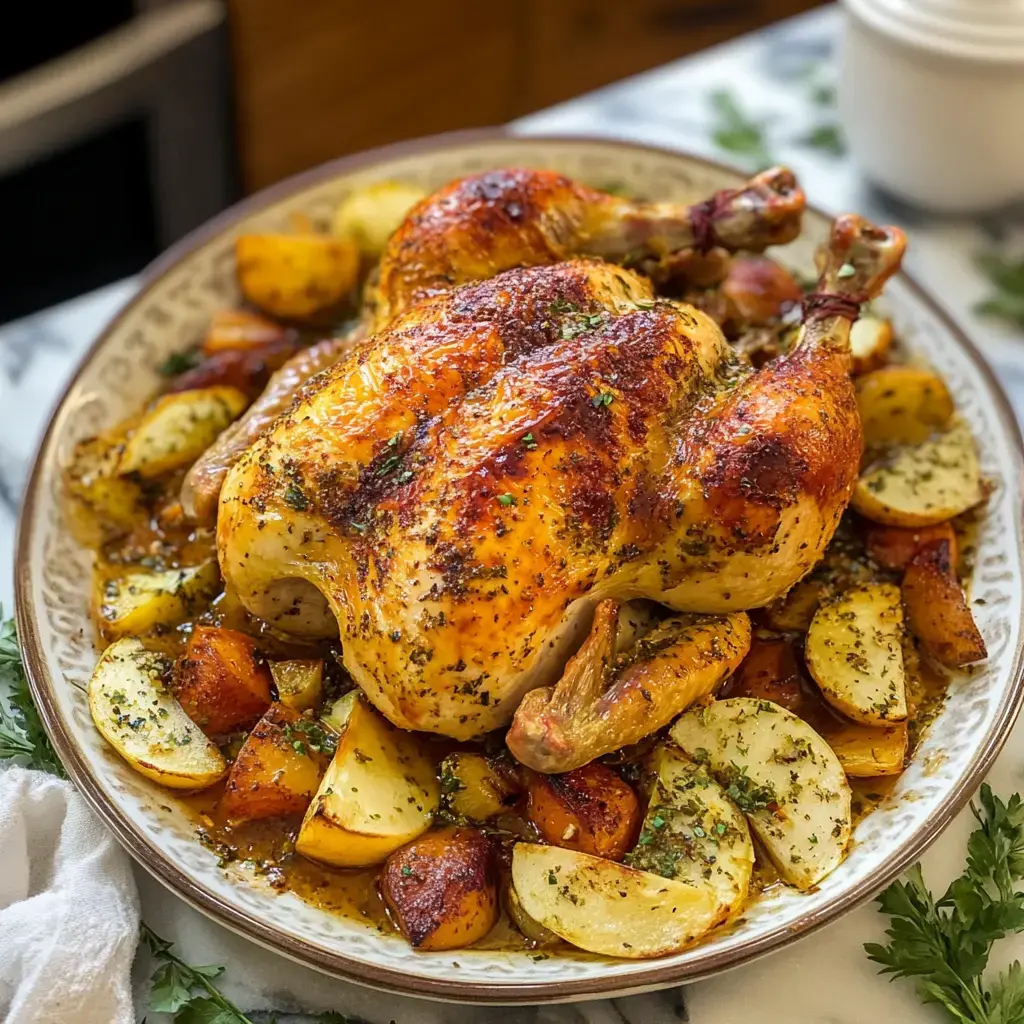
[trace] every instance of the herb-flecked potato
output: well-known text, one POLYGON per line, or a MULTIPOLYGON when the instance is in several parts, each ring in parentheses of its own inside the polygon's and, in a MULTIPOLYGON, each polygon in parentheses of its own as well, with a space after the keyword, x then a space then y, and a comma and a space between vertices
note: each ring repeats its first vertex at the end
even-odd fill
POLYGON ((381 181, 353 190, 337 207, 332 223, 332 231, 335 235, 354 241, 363 253, 370 256, 379 255, 384 249, 390 236, 400 225, 411 208, 427 194, 418 186, 399 181, 381 181))
POLYGON ((852 506, 863 516, 879 524, 913 528, 938 524, 959 515, 983 501, 985 496, 974 439, 966 423, 957 420, 948 430, 918 445, 897 449, 896 454, 859 476, 851 501, 852 506))
POLYGON ((320 704, 323 691, 324 664, 322 658, 314 659, 295 659, 269 662, 269 667, 280 702, 288 707, 298 711, 303 711, 315 708, 320 704))
POLYGON ((163 630, 182 621, 203 601, 213 596, 220 580, 216 562, 211 560, 196 566, 161 571, 139 570, 120 576, 110 576, 105 571, 97 572, 94 580, 93 599, 94 620, 101 638, 108 642, 127 636, 139 636, 163 630))
POLYGON ((242 391, 230 386, 214 386, 183 391, 158 398, 125 441, 118 467, 118 474, 152 478, 189 465, 203 453, 226 427, 247 407, 249 399, 242 391))
POLYGON ((141 641, 134 638, 123 638, 110 645, 103 653, 88 684, 88 697, 91 716, 98 730, 120 755, 140 774, 169 788, 195 790, 207 788, 224 776, 228 766, 219 750, 187 716, 166 685, 171 666, 162 655, 146 650, 141 641))
POLYGON ((903 771, 908 745, 908 723, 903 721, 881 726, 866 726, 847 720, 836 719, 823 725, 820 733, 835 753, 846 775, 852 778, 866 778, 895 775, 903 771))
POLYGON ((325 722, 341 730, 335 754, 304 818, 296 842, 296 851, 304 856, 338 867, 361 867, 383 862, 393 851, 417 838, 430 827, 439 805, 439 790, 434 763, 427 757, 414 735, 398 731, 371 707, 356 690, 337 700, 325 722))
POLYGON ((498 913, 497 878, 493 851, 487 838, 476 829, 463 827, 431 831, 393 853, 388 859, 381 874, 381 892, 401 932, 413 947, 425 951, 455 949, 469 945, 485 936, 496 922, 498 913))
POLYGON ((302 321, 313 320, 336 309, 357 284, 359 265, 359 248, 350 239, 310 233, 294 234, 250 234, 239 237, 236 243, 236 268, 239 285, 244 297, 261 310, 287 320, 302 321))
POLYGON ((690 759, 706 765, 729 797, 744 813, 784 880, 802 890, 814 886, 842 861, 851 835, 851 792, 840 763, 826 741, 805 722, 783 708, 768 701, 739 697, 716 701, 685 712, 670 729, 670 737, 690 759))
POLYGON ((894 340, 894 335, 891 321, 871 315, 864 315, 853 324, 850 334, 850 345, 853 362, 853 372, 858 375, 867 373, 884 365, 888 359, 894 340))
POLYGON ((910 630, 920 641, 926 653, 942 664, 951 667, 958 667, 982 660, 987 656, 986 646, 975 622, 962 587, 955 573, 949 540, 937 538, 921 547, 908 564, 902 583, 902 597, 910 630))
POLYGON ((642 816, 636 792, 608 767, 595 762, 561 775, 547 775, 531 772, 527 780, 528 816, 545 840, 555 846, 577 850, 613 860, 621 860, 636 839, 642 816))
POLYGON ((683 950, 709 931, 721 918, 719 903, 711 887, 667 878, 575 850, 522 842, 513 847, 512 882, 524 911, 541 925, 572 944, 590 952, 633 959, 654 957, 683 950))
POLYGON ((69 519, 76 538, 84 543, 97 546, 129 531, 144 512, 141 487, 136 481, 119 476, 117 472, 123 437, 102 435, 84 440, 75 445, 65 477, 65 491, 70 500, 69 519))
POLYGON ((856 395, 866 445, 889 444, 921 444, 936 430, 945 426, 954 413, 954 404, 945 383, 933 371, 909 366, 888 366, 860 376, 856 383, 856 395))
POLYGON ((271 706, 270 671, 260 657, 255 642, 247 635, 233 630, 217 627, 197 626, 190 637, 185 656, 181 661, 178 685, 178 698, 187 713, 208 735, 215 736, 251 727, 271 706))
POLYGON ((902 648, 903 614, 899 588, 892 584, 880 583, 850 588, 818 610, 807 633, 805 652, 807 667, 826 700, 848 718, 865 725, 883 725, 906 719, 908 712, 902 648))
POLYGON ((480 753, 468 752, 454 752, 442 761, 439 773, 443 801, 452 814, 470 821, 481 823, 507 810, 517 802, 524 787, 512 768, 480 753))
POLYGON ((313 719, 302 715, 280 703, 274 703, 249 734, 230 767, 220 808, 229 820, 238 822, 305 812, 318 787, 334 743, 333 736, 313 719))

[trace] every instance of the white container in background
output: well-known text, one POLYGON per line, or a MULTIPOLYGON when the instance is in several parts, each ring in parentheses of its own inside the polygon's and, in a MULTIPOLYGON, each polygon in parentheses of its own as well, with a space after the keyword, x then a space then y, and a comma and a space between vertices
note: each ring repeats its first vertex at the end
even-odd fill
POLYGON ((979 212, 1024 198, 1024 0, 844 0, 846 24, 841 51, 840 110, 852 154, 868 179, 894 195, 916 205, 944 212, 979 212))

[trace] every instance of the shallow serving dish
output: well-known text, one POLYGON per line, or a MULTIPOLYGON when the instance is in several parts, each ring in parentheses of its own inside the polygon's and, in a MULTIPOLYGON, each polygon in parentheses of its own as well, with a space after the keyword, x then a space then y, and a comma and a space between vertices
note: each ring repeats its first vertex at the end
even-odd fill
MULTIPOLYGON (((1024 542, 1020 517, 1024 478, 1021 436, 1008 403, 974 348, 922 288, 904 274, 891 281, 885 305, 906 345, 941 372, 980 443, 983 471, 995 486, 979 530, 973 591, 975 614, 990 654, 988 661, 952 681, 947 702, 889 797, 856 828, 850 856, 811 894, 780 887, 751 905, 739 923, 686 952, 652 961, 619 961, 570 950, 540 961, 523 952, 466 949, 453 953, 416 953, 399 936, 381 936, 370 926, 316 909, 291 893, 279 895, 237 869, 220 870, 214 854, 194 840, 194 821, 172 795, 137 775, 104 741, 91 721, 83 688, 95 664, 88 610, 89 553, 77 545, 61 520, 60 469, 74 443, 132 413, 158 385, 157 366, 200 336, 212 312, 236 299, 233 242, 243 231, 283 229, 294 211, 325 219, 349 189, 380 179, 401 178, 429 187, 492 166, 549 167, 597 185, 614 181, 649 198, 693 201, 742 180, 736 172, 686 155, 611 141, 512 137, 492 132, 442 136, 343 159, 275 186, 228 211, 175 247, 147 271, 142 289, 100 336, 81 365, 50 424, 36 462, 21 515, 16 586, 18 622, 32 688, 55 746, 78 786, 134 857, 187 901, 230 928, 303 963, 349 979, 409 994, 471 1002, 542 1002, 635 992, 703 977, 781 947, 869 898, 914 861, 970 797, 1000 749, 1021 703, 1024 542)), ((829 219, 809 210, 801 239, 786 250, 785 259, 806 272, 829 219)))

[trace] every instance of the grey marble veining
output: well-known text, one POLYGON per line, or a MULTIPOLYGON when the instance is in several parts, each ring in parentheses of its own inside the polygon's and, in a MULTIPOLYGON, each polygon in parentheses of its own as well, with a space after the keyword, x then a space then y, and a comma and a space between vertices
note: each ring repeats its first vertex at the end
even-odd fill
MULTIPOLYGON (((973 265, 974 253, 993 242, 1024 249, 1024 216, 1020 210, 980 219, 936 219, 886 200, 864 183, 848 158, 807 144, 814 127, 834 125, 836 114, 827 97, 833 77, 830 62, 840 24, 838 11, 828 9, 664 67, 524 119, 514 126, 519 132, 609 135, 689 150, 728 162, 730 155, 715 146, 711 93, 726 88, 747 115, 762 123, 771 156, 794 167, 814 204, 833 211, 848 209, 895 220, 911 232, 910 267, 964 325, 994 366, 1020 414, 1024 417, 1024 336, 975 316, 971 309, 987 289, 973 265)), ((919 1006, 907 985, 886 985, 863 956, 861 943, 880 939, 883 921, 867 906, 787 950, 708 982, 657 994, 564 1006, 504 1009, 451 1007, 384 995, 332 980, 284 960, 210 923, 139 871, 145 917, 163 934, 178 941, 192 962, 228 964, 224 990, 245 1008, 319 1011, 331 1009, 360 1016, 372 1024, 461 1024, 486 1020, 499 1024, 680 1024, 864 1024, 880 1020, 924 1024, 937 1018, 919 1006)), ((103 323, 135 289, 128 280, 0 330, 0 600, 10 608, 15 510, 34 450, 51 410, 76 362, 103 323)), ((969 823, 961 816, 925 857, 925 869, 939 886, 959 868, 969 823)), ((1024 784, 1024 732, 1018 730, 993 773, 994 785, 1006 792, 1024 784)), ((304 1018, 284 1015, 278 1021, 299 1024, 304 1018)), ((144 993, 144 964, 140 964, 139 993, 144 993)))

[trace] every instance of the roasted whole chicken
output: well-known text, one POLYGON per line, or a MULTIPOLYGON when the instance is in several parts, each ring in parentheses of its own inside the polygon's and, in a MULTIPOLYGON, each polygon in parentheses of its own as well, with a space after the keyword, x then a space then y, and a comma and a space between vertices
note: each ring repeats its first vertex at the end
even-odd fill
POLYGON ((621 265, 714 247, 755 252, 796 237, 804 199, 788 171, 772 171, 693 207, 634 203, 593 191, 546 171, 501 171, 462 179, 416 206, 385 250, 365 330, 303 354, 283 369, 262 400, 194 467, 183 501, 199 518, 215 510, 223 578, 248 610, 284 634, 313 638, 340 634, 345 666, 373 704, 398 726, 467 739, 511 723, 508 746, 522 762, 543 772, 565 771, 658 730, 728 676, 749 649, 748 611, 781 596, 819 561, 852 494, 863 444, 850 376, 849 333, 861 303, 876 296, 903 256, 903 235, 850 216, 838 218, 821 256, 819 290, 805 300, 803 326, 792 350, 757 370, 730 346, 715 320, 693 306, 655 296, 649 278, 621 265))

